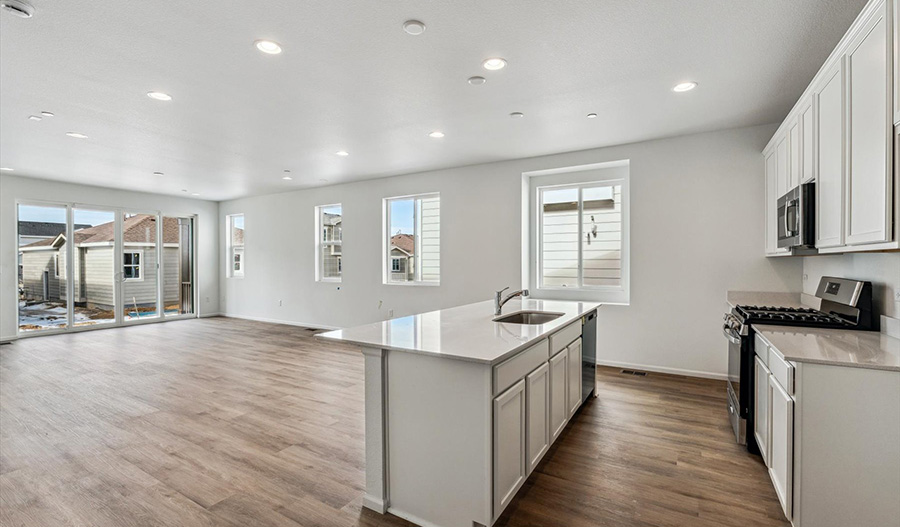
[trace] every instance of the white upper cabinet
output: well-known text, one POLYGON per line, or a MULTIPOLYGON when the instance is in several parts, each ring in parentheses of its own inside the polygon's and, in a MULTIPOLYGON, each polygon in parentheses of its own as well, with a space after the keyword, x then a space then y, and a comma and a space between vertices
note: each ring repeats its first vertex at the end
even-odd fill
POLYGON ((801 144, 800 153, 800 183, 807 183, 813 180, 816 175, 815 152, 815 139, 816 131, 814 123, 814 101, 811 96, 801 108, 800 115, 800 140, 801 144))
POLYGON ((843 196, 845 161, 844 137, 844 89, 843 62, 839 61, 833 68, 826 73, 824 80, 816 95, 817 102, 818 144, 817 153, 818 163, 816 223, 817 229, 816 246, 820 248, 839 247, 844 245, 843 234, 843 196))
POLYGON ((800 184, 802 148, 801 142, 800 125, 800 120, 796 118, 789 125, 788 136, 789 161, 787 179, 787 188, 785 192, 789 191, 796 187, 800 184))
POLYGON ((798 184, 815 182, 816 247, 819 253, 834 253, 895 250, 900 249, 900 233, 896 223, 900 218, 900 163, 894 164, 895 150, 900 143, 900 126, 895 132, 894 123, 900 125, 900 40, 898 34, 900 0, 870 0, 858 16, 763 151, 766 173, 766 254, 774 257, 785 253, 776 247, 777 240, 771 226, 777 221, 777 200, 798 184))
POLYGON ((891 216, 892 202, 891 185, 893 177, 890 151, 892 147, 890 100, 890 75, 888 59, 888 22, 886 5, 883 0, 872 16, 862 25, 850 44, 846 56, 848 100, 847 117, 848 121, 849 167, 846 188, 846 243, 851 245, 890 241, 891 237, 891 216))

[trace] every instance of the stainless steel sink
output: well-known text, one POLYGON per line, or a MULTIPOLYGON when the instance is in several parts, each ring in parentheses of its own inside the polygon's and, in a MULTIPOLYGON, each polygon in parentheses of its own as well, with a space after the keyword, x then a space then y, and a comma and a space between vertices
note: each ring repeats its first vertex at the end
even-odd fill
POLYGON ((563 316, 564 313, 560 313, 536 311, 519 311, 494 318, 493 321, 503 323, 531 325, 537 325, 544 324, 563 316))

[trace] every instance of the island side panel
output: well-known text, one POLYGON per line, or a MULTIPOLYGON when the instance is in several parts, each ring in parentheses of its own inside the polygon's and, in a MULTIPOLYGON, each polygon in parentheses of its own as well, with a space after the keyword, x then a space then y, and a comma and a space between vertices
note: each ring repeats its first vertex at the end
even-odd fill
POLYGON ((383 514, 387 511, 388 500, 386 447, 385 440, 385 402, 386 387, 385 378, 386 370, 385 366, 386 354, 385 350, 370 348, 362 348, 365 359, 365 426, 366 490, 363 500, 363 506, 383 514))
POLYGON ((387 366, 388 479, 390 499, 388 511, 420 525, 438 525, 442 527, 472 527, 473 521, 489 526, 491 518, 492 415, 491 366, 487 364, 447 359, 397 351, 388 351, 387 366))

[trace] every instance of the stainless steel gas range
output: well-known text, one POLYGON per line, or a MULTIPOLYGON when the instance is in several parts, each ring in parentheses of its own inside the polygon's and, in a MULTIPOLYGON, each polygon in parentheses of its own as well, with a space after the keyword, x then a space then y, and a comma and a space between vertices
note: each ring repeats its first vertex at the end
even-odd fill
POLYGON ((758 453, 758 449, 751 435, 746 434, 749 426, 752 430, 753 402, 753 389, 754 325, 772 325, 864 330, 878 330, 872 311, 872 284, 868 282, 831 277, 822 277, 815 296, 821 300, 820 309, 798 307, 738 305, 724 315, 723 332, 728 342, 728 374, 727 391, 729 416, 737 441, 741 444, 746 444, 751 452, 758 453))

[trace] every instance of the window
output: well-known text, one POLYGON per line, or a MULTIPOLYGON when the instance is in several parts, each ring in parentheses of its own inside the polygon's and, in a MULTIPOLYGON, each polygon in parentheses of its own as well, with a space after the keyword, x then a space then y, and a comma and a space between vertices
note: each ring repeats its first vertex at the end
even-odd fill
POLYGON ((227 216, 228 244, 227 248, 229 265, 228 270, 228 276, 234 278, 242 278, 244 275, 244 214, 233 214, 227 216))
POLYGON ((628 252, 628 163, 618 162, 532 177, 530 181, 532 208, 530 261, 537 265, 529 271, 532 288, 541 291, 542 297, 551 298, 592 300, 613 303, 629 303, 628 252))
POLYGON ((341 281, 342 271, 342 204, 336 204, 316 207, 317 236, 316 249, 317 266, 316 276, 318 281, 341 281))
POLYGON ((60 268, 60 264, 59 253, 57 252, 54 256, 54 277, 59 278, 61 274, 60 268))
POLYGON ((143 280, 141 269, 143 252, 140 250, 126 250, 123 254, 123 275, 125 280, 143 280))
POLYGON ((421 195, 384 199, 386 233, 385 238, 385 283, 429 285, 440 285, 440 195, 436 193, 421 195))

